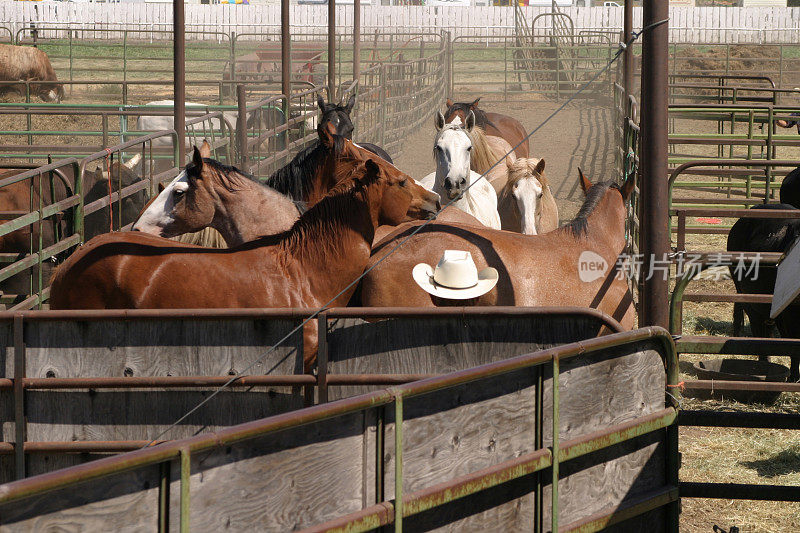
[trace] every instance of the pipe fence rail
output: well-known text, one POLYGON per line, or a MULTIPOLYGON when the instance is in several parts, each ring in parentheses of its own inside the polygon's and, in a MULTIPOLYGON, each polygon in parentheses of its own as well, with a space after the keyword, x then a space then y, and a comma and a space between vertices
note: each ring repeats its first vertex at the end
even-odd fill
MULTIPOLYGON (((5 527, 20 529, 41 516, 55 519, 80 509, 85 521, 100 527, 112 519, 116 527, 148 523, 185 530, 205 523, 207 511, 219 512, 217 491, 245 475, 254 480, 248 465, 270 472, 280 464, 303 465, 309 452, 318 459, 340 454, 330 467, 324 465, 287 474, 305 488, 309 474, 315 479, 309 486, 323 489, 313 510, 300 500, 258 496, 261 508, 280 507, 281 512, 261 526, 278 527, 285 514, 296 526, 316 531, 340 530, 363 531, 394 523, 395 530, 414 529, 427 511, 451 509, 454 503, 463 506, 464 517, 476 514, 470 497, 490 488, 520 492, 512 488, 522 482, 530 496, 520 502, 536 531, 593 531, 638 517, 651 523, 662 520, 666 529, 676 529, 678 512, 677 399, 665 396, 663 387, 677 384, 678 367, 671 335, 659 328, 646 328, 555 347, 361 395, 158 445, 4 485, 0 494, 5 527), (497 417, 522 390, 530 434, 522 454, 492 454, 437 475, 420 478, 420 472, 429 469, 430 454, 420 455, 416 441, 452 409, 479 414, 493 407, 497 417), (574 394, 570 393, 569 376, 601 361, 628 357, 645 358, 659 376, 649 390, 646 410, 621 417, 618 423, 599 428, 567 429, 574 394), (661 475, 637 482, 635 471, 625 474, 628 494, 606 509, 580 502, 580 512, 569 512, 567 478, 585 476, 571 465, 611 462, 635 449, 643 467, 653 460, 664 461, 667 467, 661 475), (107 502, 125 503, 125 513, 96 515, 94 508, 107 502), (79 482, 83 488, 78 499, 54 497, 74 489, 79 482), (203 481, 224 475, 223 485, 203 481), (357 469, 352 494, 350 468, 357 469), (474 397, 465 390, 488 392, 474 397), (338 490, 324 489, 332 482, 338 490)), ((246 504, 259 490, 236 497, 232 505, 246 504)), ((497 523, 497 517, 471 517, 497 523)), ((521 505, 512 501, 491 506, 521 505)), ((274 488, 270 473, 264 481, 274 488)), ((472 447, 464 441, 463 454, 472 447)))

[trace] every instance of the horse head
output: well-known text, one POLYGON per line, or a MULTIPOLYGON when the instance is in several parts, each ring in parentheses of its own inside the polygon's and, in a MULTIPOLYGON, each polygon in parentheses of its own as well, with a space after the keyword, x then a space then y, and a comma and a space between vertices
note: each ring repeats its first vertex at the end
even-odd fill
POLYGON ((196 231, 210 225, 216 213, 213 191, 215 185, 221 181, 221 174, 229 175, 237 173, 236 169, 225 167, 210 158, 211 154, 210 146, 205 140, 200 148, 195 147, 191 161, 181 173, 159 193, 157 197, 147 206, 133 226, 133 230, 164 237, 170 237, 196 231))
POLYGON ((471 102, 467 102, 457 103, 448 98, 446 101, 447 109, 444 114, 446 124, 447 123, 451 123, 455 118, 459 118, 465 124, 468 116, 471 111, 477 117, 480 112, 478 109, 478 104, 481 98, 480 97, 471 102))
POLYGON ((325 103, 324 99, 320 96, 317 103, 321 111, 321 117, 317 126, 318 131, 328 124, 332 124, 337 135, 350 139, 352 136, 354 129, 350 114, 355 104, 356 99, 356 95, 351 95, 345 105, 341 102, 337 104, 331 103, 325 103))
POLYGON ((547 183, 544 173, 545 164, 544 159, 526 158, 519 158, 512 162, 508 161, 508 180, 498 199, 499 204, 509 203, 514 217, 518 221, 519 227, 513 229, 528 235, 535 235, 539 233, 540 224, 542 216, 543 204, 542 200, 547 183))
POLYGON ((462 126, 460 118, 456 117, 453 122, 447 124, 442 113, 438 112, 435 118, 435 125, 437 132, 434 142, 433 152, 436 163, 436 180, 433 189, 453 200, 466 190, 471 181, 470 159, 472 147, 472 140, 470 134, 475 124, 475 118, 472 112, 467 114, 465 125, 462 126))

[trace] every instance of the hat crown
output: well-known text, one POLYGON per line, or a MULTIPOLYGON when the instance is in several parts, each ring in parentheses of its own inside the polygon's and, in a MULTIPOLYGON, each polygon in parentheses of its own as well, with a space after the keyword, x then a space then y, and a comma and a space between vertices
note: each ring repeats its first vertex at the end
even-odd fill
POLYGON ((464 289, 472 287, 478 284, 478 272, 471 255, 470 251, 452 250, 445 250, 443 255, 436 267, 434 271, 433 278, 436 283, 445 287, 456 289, 464 289))

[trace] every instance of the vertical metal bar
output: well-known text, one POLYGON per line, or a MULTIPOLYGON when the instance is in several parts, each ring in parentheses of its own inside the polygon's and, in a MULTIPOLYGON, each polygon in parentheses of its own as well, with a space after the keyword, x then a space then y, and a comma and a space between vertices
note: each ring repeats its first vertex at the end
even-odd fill
POLYGON ((166 461, 160 464, 160 469, 159 506, 159 511, 158 529, 159 533, 169 533, 169 499, 170 477, 171 465, 170 461, 166 461))
MULTIPOLYGON (((680 252, 681 251, 685 251, 685 243, 686 221, 686 213, 682 210, 678 210, 677 215, 678 221, 676 250, 680 252)), ((682 274, 679 270, 678 275, 682 274)))
MULTIPOLYGON (((537 450, 544 448, 544 433, 543 429, 544 419, 543 400, 544 402, 544 365, 538 365, 535 369, 536 377, 535 400, 535 408, 534 449, 537 450)), ((534 533, 540 533, 543 531, 543 485, 542 472, 539 471, 535 473, 536 479, 535 509, 534 524, 534 533)))
MULTIPOLYGON (((668 220, 667 140, 668 112, 668 23, 664 22, 644 32, 643 39, 641 126, 641 146, 640 169, 641 187, 640 218, 642 226, 641 241, 644 258, 644 272, 648 272, 653 260, 664 260, 668 251, 670 237, 665 230, 668 220)), ((647 276, 644 282, 641 298, 641 310, 640 325, 668 326, 668 281, 666 276, 647 276)), ((668 19, 668 2, 664 1, 643 2, 643 27, 668 19)))
MULTIPOLYGON (((773 159, 775 155, 775 147, 773 143, 773 136, 775 128, 774 117, 774 110, 771 105, 768 110, 768 123, 769 127, 767 129, 767 151, 766 156, 767 160, 773 159)), ((765 203, 768 203, 770 197, 774 197, 771 183, 772 181, 772 167, 768 166, 765 166, 766 186, 765 203)))
POLYGON ((26 440, 25 399, 23 383, 26 373, 26 365, 23 315, 17 314, 13 317, 14 339, 14 399, 15 433, 15 457, 16 479, 22 479, 26 477, 24 444, 26 440))
POLYGON ((180 469, 181 473, 180 492, 180 533, 188 533, 190 525, 189 515, 190 507, 190 489, 191 459, 190 452, 187 448, 180 451, 180 469))
POLYGON ((552 428, 553 433, 552 440, 552 483, 551 520, 551 531, 555 532, 558 531, 558 512, 559 508, 558 499, 559 459, 559 374, 559 358, 554 356, 552 366, 553 370, 552 385, 552 400, 553 404, 552 419, 552 428))
MULTIPOLYGON (((627 46, 623 54, 623 86, 626 100, 629 95, 633 95, 634 77, 634 57, 632 44, 627 46)), ((624 0, 624 9, 623 30, 622 37, 625 44, 629 42, 632 36, 633 20, 633 0, 624 0)))
MULTIPOLYGON (((287 103, 291 92, 291 45, 290 22, 290 0, 281 0, 281 91, 287 98, 287 103)), ((285 117, 288 117, 288 110, 284 110, 285 117)))
POLYGON ((109 144, 108 139, 108 116, 104 111, 101 115, 102 133, 102 147, 103 149, 107 148, 109 144))
POLYGON ((385 451, 384 447, 385 437, 385 412, 386 406, 380 406, 376 408, 376 452, 375 475, 375 503, 381 503, 384 499, 384 457, 385 451))
POLYGON ((395 398, 395 500, 394 509, 395 513, 394 522, 394 527, 396 532, 402 532, 403 501, 402 503, 403 485, 402 438, 403 410, 403 397, 398 394, 395 398))
MULTIPOLYGON (((43 278, 42 266, 43 258, 42 249, 43 251, 43 231, 44 221, 42 215, 42 210, 44 206, 43 197, 43 184, 42 186, 43 176, 40 172, 39 177, 39 195, 38 216, 38 226, 39 230, 37 256, 37 280, 36 291, 39 301, 38 305, 41 310, 41 301, 43 278)), ((55 198, 53 195, 52 199, 55 203, 55 198)))
POLYGON ((353 39, 354 39, 353 48, 353 80, 358 80, 360 74, 361 36, 361 0, 354 0, 353 39))
POLYGON ((335 20, 335 10, 336 4, 335 0, 328 0, 328 81, 329 97, 331 101, 335 100, 335 51, 336 43, 335 20))
MULTIPOLYGON (((73 34, 71 29, 68 30, 69 44, 69 79, 71 83, 73 80, 73 34)), ((73 85, 74 84, 70 83, 69 88, 70 98, 73 93, 73 85)))
MULTIPOLYGON (((667 448, 666 459, 666 483, 675 487, 679 486, 679 470, 681 466, 681 458, 679 450, 679 432, 678 417, 666 429, 666 444, 667 448)), ((676 354, 673 350, 671 357, 676 358, 668 362, 667 367, 668 403, 677 410, 680 406, 681 391, 679 385, 679 367, 676 354)), ((666 520, 666 531, 675 532, 679 531, 680 499, 667 505, 666 520)))
POLYGON ((317 378, 318 382, 318 403, 328 403, 328 386, 327 382, 328 366, 327 320, 327 312, 323 311, 318 316, 318 347, 317 362, 318 374, 317 378))
POLYGON ((239 163, 240 167, 247 172, 248 166, 248 155, 247 122, 246 99, 246 92, 244 84, 236 84, 236 90, 238 111, 237 116, 237 123, 236 127, 237 131, 237 140, 239 155, 239 163))
POLYGON ((173 72, 174 82, 173 86, 174 98, 174 125, 177 136, 178 165, 183 166, 186 162, 185 129, 185 35, 184 0, 173 0, 173 72))
POLYGON ((84 214, 83 176, 84 168, 76 163, 73 163, 74 175, 76 176, 75 181, 75 193, 78 197, 78 203, 75 207, 74 230, 76 233, 80 235, 80 243, 83 244, 85 239, 84 214))

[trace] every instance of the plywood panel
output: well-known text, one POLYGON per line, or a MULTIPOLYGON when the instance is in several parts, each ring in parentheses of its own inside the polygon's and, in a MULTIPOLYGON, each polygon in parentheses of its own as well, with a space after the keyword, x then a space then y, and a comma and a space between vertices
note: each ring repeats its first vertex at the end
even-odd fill
POLYGON ((4 532, 59 531, 82 532, 112 531, 134 533, 158 530, 159 466, 151 466, 52 492, 39 496, 0 505, 0 528, 4 532))

